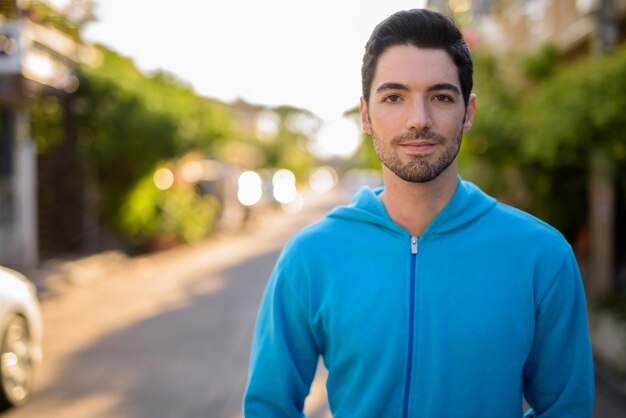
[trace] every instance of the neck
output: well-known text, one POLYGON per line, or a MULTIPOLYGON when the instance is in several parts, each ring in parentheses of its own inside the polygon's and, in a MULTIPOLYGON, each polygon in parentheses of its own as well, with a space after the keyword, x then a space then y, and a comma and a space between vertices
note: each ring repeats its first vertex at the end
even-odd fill
POLYGON ((456 161, 435 179, 426 183, 413 183, 402 180, 383 166, 383 177, 385 189, 380 198, 392 220, 407 230, 411 235, 416 236, 422 235, 430 223, 441 211, 452 197, 457 188, 457 178, 456 161))

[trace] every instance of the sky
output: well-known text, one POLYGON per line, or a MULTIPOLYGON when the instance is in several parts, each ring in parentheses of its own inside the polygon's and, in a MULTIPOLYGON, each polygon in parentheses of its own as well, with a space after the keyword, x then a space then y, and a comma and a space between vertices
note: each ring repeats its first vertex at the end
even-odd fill
MULTIPOLYGON (((88 41, 102 43, 124 55, 132 58, 138 67, 146 71, 160 69, 169 71, 193 86, 197 93, 229 102, 241 98, 251 103, 271 106, 290 105, 310 110, 328 122, 340 118, 343 112, 357 105, 360 97, 360 67, 364 45, 376 24, 397 10, 420 7, 425 1, 387 0, 230 0, 226 1, 204 0, 95 0, 98 21, 88 24, 84 35, 88 41)), ((52 0, 58 5, 64 5, 68 0, 52 0)))

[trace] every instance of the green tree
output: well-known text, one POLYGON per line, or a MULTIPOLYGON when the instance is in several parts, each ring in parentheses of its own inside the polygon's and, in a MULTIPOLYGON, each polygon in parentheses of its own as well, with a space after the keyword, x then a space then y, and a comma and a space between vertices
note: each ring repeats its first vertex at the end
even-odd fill
MULTIPOLYGON (((218 206, 214 200, 194 196, 192 189, 175 187, 167 191, 159 191, 153 184, 151 190, 147 185, 158 167, 173 162, 192 151, 208 157, 213 156, 216 144, 231 139, 235 122, 227 104, 199 96, 188 86, 169 74, 162 72, 146 75, 137 69, 131 60, 100 46, 101 61, 97 67, 82 66, 78 72, 80 87, 72 99, 71 116, 78 140, 79 151, 95 175, 99 198, 98 203, 102 218, 113 230, 141 244, 159 235, 174 235, 186 241, 198 238, 199 232, 208 233, 214 225, 218 206), (199 222, 193 214, 195 210, 203 212, 203 219, 199 222), (142 232, 137 229, 138 224, 147 229, 142 232), (160 198, 145 199, 147 195, 160 198)), ((40 124, 44 133, 46 124, 45 111, 40 111, 40 124)), ((41 137, 42 142, 51 141, 45 132, 41 137)))
POLYGON ((129 194, 138 181, 148 173, 152 172, 157 164, 176 155, 180 152, 176 139, 176 123, 172 118, 160 113, 148 111, 140 98, 121 89, 111 82, 82 76, 80 89, 75 100, 75 119, 81 152, 95 171, 101 197, 99 202, 104 218, 111 224, 116 225, 122 207, 129 194))
POLYGON ((308 175, 315 163, 315 159, 308 150, 308 144, 312 132, 308 132, 299 128, 297 123, 293 123, 294 118, 301 117, 310 118, 310 120, 320 122, 314 115, 305 110, 289 106, 282 106, 271 109, 277 115, 279 121, 276 134, 271 140, 258 142, 261 151, 263 155, 263 161, 260 168, 273 168, 278 169, 283 168, 288 169, 294 173, 298 179, 303 179, 308 178, 308 175))
POLYGON ((533 56, 476 56, 475 84, 478 97, 478 110, 473 128, 466 136, 461 157, 461 169, 465 176, 476 180, 491 193, 530 212, 556 226, 571 239, 587 224, 587 183, 586 174, 590 150, 600 148, 612 159, 611 163, 623 174, 626 157, 626 148, 622 135, 626 126, 626 121, 622 115, 626 105, 626 50, 622 49, 604 58, 587 57, 575 62, 559 62, 553 46, 547 46, 533 56))

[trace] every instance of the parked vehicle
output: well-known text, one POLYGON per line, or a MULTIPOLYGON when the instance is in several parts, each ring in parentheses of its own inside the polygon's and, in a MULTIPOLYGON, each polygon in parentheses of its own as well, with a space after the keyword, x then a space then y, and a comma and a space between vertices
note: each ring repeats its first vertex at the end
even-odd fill
POLYGON ((32 392, 35 372, 42 358, 43 321, 35 287, 26 277, 16 271, 0 266, 0 412, 27 402, 32 392))

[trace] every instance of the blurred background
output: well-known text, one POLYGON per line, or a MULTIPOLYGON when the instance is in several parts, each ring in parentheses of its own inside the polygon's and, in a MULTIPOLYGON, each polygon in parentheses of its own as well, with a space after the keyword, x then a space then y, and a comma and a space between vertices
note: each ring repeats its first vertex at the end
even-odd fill
MULTIPOLYGON (((475 91, 479 109, 472 130, 465 136, 459 161, 462 175, 499 199, 555 225, 574 246, 590 305, 590 324, 598 368, 599 418, 626 412, 626 0, 423 0, 423 1, 318 1, 310 4, 285 0, 213 2, 155 0, 0 0, 0 264, 23 272, 36 283, 42 297, 48 347, 43 346, 56 366, 44 366, 32 403, 11 416, 236 416, 245 375, 250 332, 263 285, 280 248, 293 231, 317 219, 332 205, 348 202, 350 195, 363 185, 380 186, 380 165, 367 136, 361 133, 358 106, 362 49, 375 24, 399 9, 427 7, 453 16, 460 25, 475 58, 475 91), (120 322, 115 327, 97 321, 121 299, 131 277, 144 281, 135 291, 159 300, 173 282, 191 288, 185 299, 189 304, 207 303, 199 295, 211 295, 211 308, 197 308, 220 319, 219 338, 205 328, 193 329, 205 339, 197 344, 210 351, 215 337, 234 345, 223 352, 238 350, 237 377, 230 389, 204 397, 195 409, 124 409, 120 400, 99 401, 96 411, 87 409, 60 409, 64 414, 38 415, 44 406, 66 408, 72 398, 90 385, 101 386, 96 378, 63 387, 61 378, 85 372, 94 363, 116 362, 96 344, 126 341, 131 337, 122 333, 163 314, 178 302, 160 302, 149 314, 120 322), (268 251, 263 256, 245 251, 227 268, 234 269, 232 284, 241 280, 241 289, 232 286, 232 302, 221 300, 215 286, 216 263, 233 257, 243 244, 268 251), (100 334, 70 350, 68 323, 100 334), (115 277, 110 293, 84 295, 85 284, 115 277), (233 341, 226 330, 243 330, 233 341), (65 298, 85 297, 82 305, 65 298), (219 261, 200 254, 220 254, 219 261), (233 314, 241 322, 223 320, 233 314), (241 292, 256 290, 244 300, 241 292), (224 302, 224 311, 211 310, 224 302), (97 311, 97 320, 84 311, 97 311)), ((154 398, 138 398, 160 405, 168 388, 151 388, 154 398)), ((124 384, 104 386, 113 393, 124 384)), ((161 327, 140 329, 160 333, 161 327)))

